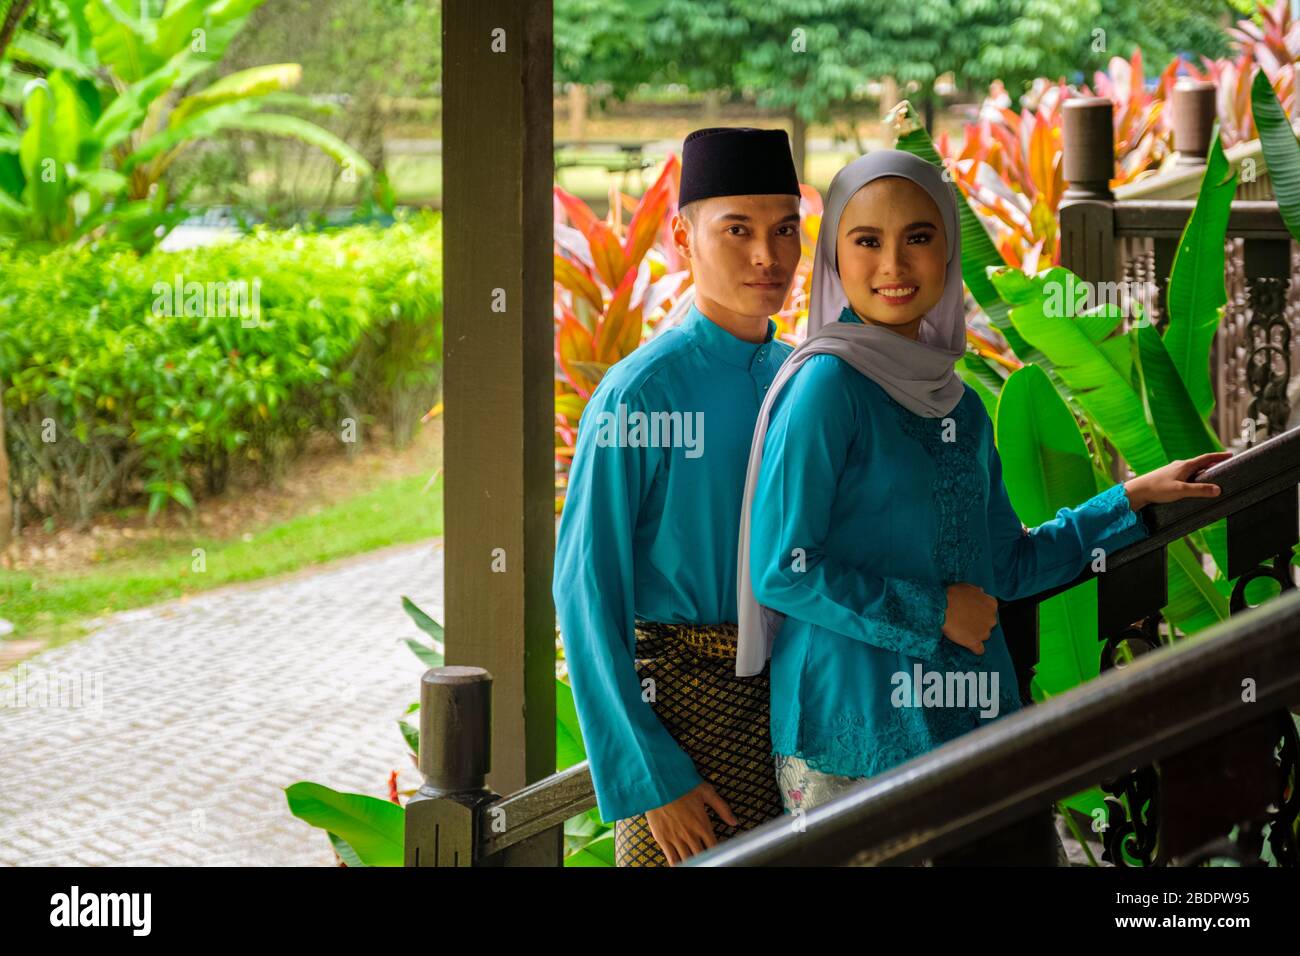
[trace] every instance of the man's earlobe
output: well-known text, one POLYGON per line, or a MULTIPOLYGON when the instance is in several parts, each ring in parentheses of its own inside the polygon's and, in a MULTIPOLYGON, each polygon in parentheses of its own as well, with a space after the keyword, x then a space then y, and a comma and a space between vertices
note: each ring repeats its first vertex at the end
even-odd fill
POLYGON ((679 253, 690 258, 690 230, 687 220, 679 213, 674 215, 671 224, 671 232, 675 247, 679 253))

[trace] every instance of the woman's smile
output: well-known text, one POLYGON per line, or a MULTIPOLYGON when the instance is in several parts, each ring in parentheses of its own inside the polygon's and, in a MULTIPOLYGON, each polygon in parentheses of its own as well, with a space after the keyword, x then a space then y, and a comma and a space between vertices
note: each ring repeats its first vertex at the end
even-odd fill
POLYGON ((917 285, 892 284, 873 288, 874 292, 883 297, 885 301, 891 305, 901 305, 909 303, 915 298, 919 290, 917 285))

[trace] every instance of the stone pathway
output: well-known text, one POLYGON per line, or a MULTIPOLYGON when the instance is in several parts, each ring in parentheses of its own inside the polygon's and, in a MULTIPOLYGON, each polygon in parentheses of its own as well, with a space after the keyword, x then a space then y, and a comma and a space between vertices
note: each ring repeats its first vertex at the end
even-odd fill
POLYGON ((421 635, 400 606, 404 594, 439 621, 443 616, 443 548, 440 539, 360 556, 287 578, 223 589, 149 608, 113 615, 85 639, 45 652, 0 674, 0 865, 334 865, 327 836, 290 815, 282 788, 305 779, 339 790, 385 797, 389 772, 397 768, 402 789, 418 786, 418 777, 395 721, 416 698, 423 666, 400 640, 421 635))

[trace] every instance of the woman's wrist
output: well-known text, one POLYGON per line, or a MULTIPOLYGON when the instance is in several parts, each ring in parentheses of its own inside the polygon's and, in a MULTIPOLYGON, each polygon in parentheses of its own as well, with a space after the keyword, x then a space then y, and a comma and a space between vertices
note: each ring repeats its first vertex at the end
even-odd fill
POLYGON ((1141 475, 1123 483, 1124 492, 1129 501, 1132 511, 1137 512, 1141 510, 1148 502, 1142 490, 1141 475))

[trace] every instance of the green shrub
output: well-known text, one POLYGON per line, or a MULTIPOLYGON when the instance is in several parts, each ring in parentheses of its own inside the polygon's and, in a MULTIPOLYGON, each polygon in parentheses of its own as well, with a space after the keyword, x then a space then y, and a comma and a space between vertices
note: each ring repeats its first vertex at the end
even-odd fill
POLYGON ((399 444, 407 440, 438 389, 441 355, 441 232, 439 216, 425 213, 387 228, 362 226, 324 233, 260 230, 233 242, 184 252, 138 255, 126 247, 99 244, 37 256, 15 252, 0 255, 0 366, 13 494, 25 515, 58 515, 83 525, 96 511, 149 497, 151 512, 170 500, 191 506, 196 491, 220 492, 232 467, 254 463, 270 476, 300 451, 315 429, 360 442, 374 423, 384 423, 399 444), (245 293, 242 314, 231 290, 245 293))

